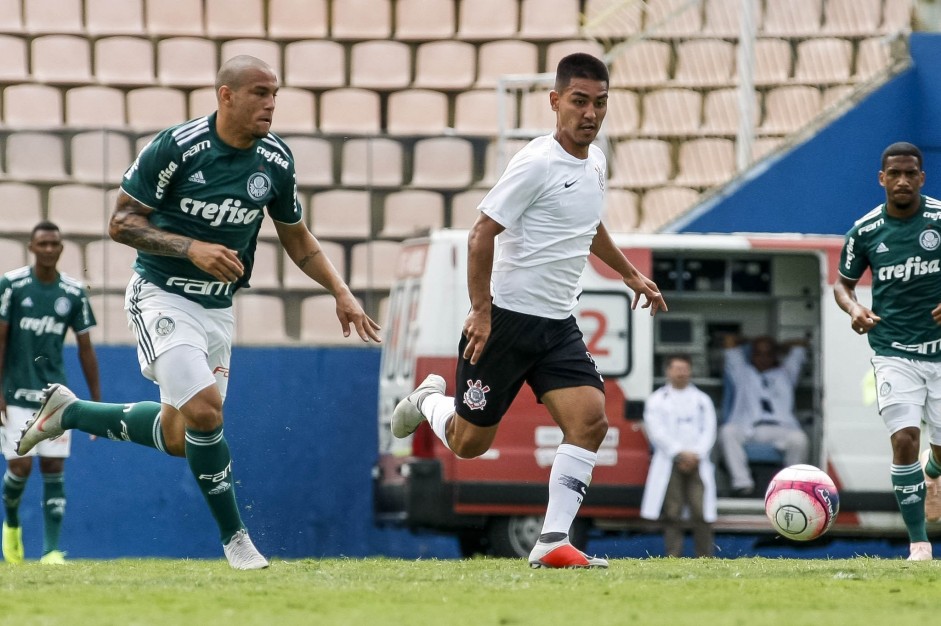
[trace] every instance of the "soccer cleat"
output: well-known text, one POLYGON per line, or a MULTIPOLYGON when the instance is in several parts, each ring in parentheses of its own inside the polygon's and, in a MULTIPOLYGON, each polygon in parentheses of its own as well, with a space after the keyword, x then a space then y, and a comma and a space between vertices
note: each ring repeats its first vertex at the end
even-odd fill
MULTIPOLYGON (((927 522, 936 522, 941 520, 941 477, 937 478, 931 478, 925 473, 926 496, 925 499, 925 514, 927 522)), ((922 452, 920 459, 921 465, 923 469, 927 466, 931 449, 929 448, 922 452)))
POLYGON ((928 561, 932 560, 932 546, 930 542, 916 542, 910 544, 910 555, 907 560, 910 561, 928 561))
POLYGON ((77 401, 77 397, 66 387, 60 384, 50 384, 43 391, 44 398, 40 407, 23 430, 16 451, 18 455, 24 455, 43 440, 53 439, 62 435, 64 431, 62 427, 62 416, 65 408, 77 401))
POLYGON ((47 565, 66 565, 67 563, 64 552, 57 550, 53 550, 40 557, 40 563, 47 565))
POLYGON ((241 529, 232 537, 228 543, 223 546, 224 553, 230 566, 234 569, 243 570, 263 569, 268 567, 269 563, 261 553, 255 547, 248 534, 247 530, 241 529))
POLYGON ((599 557, 589 556, 574 547, 567 538, 555 542, 547 543, 538 541, 531 552, 529 558, 529 563, 532 568, 608 568, 608 560, 599 557))
POLYGON ((22 527, 10 528, 5 521, 2 526, 2 552, 4 560, 8 563, 13 564, 18 564, 24 562, 24 551, 22 539, 22 527))
POLYGON ((421 411, 421 404, 427 396, 433 393, 445 394, 446 382, 441 376, 430 373, 416 389, 397 404, 392 414, 391 427, 393 435, 397 438, 403 438, 413 433, 419 426, 425 418, 421 411))

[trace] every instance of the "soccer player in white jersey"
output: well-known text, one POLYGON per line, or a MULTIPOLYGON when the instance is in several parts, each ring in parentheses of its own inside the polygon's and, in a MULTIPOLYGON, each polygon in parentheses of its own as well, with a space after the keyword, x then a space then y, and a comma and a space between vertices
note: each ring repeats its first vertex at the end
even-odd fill
POLYGON ((274 221, 279 240, 294 263, 336 297, 337 313, 345 337, 354 329, 363 341, 379 341, 378 325, 366 315, 305 224, 297 195, 293 156, 284 142, 271 131, 278 81, 271 68, 257 58, 242 55, 223 63, 216 78, 217 112, 162 131, 143 150, 126 173, 110 224, 111 237, 138 250, 135 272, 127 288, 125 309, 138 340, 138 357, 143 375, 159 384, 161 401, 121 405, 79 401, 61 384, 47 388, 44 402, 18 444, 20 454, 70 428, 154 448, 174 456, 184 456, 219 528, 224 553, 233 569, 256 569, 269 565, 250 539, 241 519, 235 497, 231 455, 223 431, 222 407, 228 383, 233 325, 232 296, 239 288, 248 285, 258 233, 265 210, 274 221))
POLYGON ((444 378, 432 373, 396 407, 392 419, 393 435, 400 438, 411 434, 425 419, 444 444, 460 458, 476 458, 491 448, 500 420, 525 381, 562 430, 564 436, 551 468, 548 506, 541 535, 528 560, 532 567, 607 567, 607 560, 587 556, 570 543, 568 533, 589 485, 598 450, 607 431, 602 381, 572 314, 579 292, 578 281, 590 251, 616 271, 634 292, 633 308, 643 299, 652 314, 667 307, 655 284, 638 271, 616 246, 601 221, 607 168, 603 152, 593 144, 605 116, 608 96, 608 71, 602 60, 578 52, 560 60, 549 103, 557 118, 555 133, 534 139, 511 160, 507 169, 479 206, 480 213, 468 236, 468 288, 472 307, 462 327, 454 397, 446 396, 444 378))
POLYGON ((908 142, 896 142, 883 151, 878 181, 885 189, 886 201, 857 220, 846 236, 834 291, 837 304, 849 315, 853 332, 866 335, 875 354, 873 361, 879 411, 889 431, 892 450, 891 480, 898 505, 910 539, 910 560, 932 560, 932 547, 926 532, 926 522, 941 519, 941 366, 941 201, 920 194, 925 177, 921 150, 908 142), (872 308, 858 302, 855 287, 868 267, 872 278, 872 308), (919 463, 921 421, 926 423, 930 448, 919 463))

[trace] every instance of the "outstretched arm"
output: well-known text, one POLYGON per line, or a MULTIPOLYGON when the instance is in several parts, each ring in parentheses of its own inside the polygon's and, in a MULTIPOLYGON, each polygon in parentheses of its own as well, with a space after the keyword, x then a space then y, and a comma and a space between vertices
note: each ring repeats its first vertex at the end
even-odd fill
POLYGON ((645 301, 641 308, 650 308, 650 314, 654 315, 660 309, 666 311, 668 308, 656 284, 635 268, 616 245, 604 225, 600 223, 589 250, 610 267, 621 275, 624 282, 634 293, 632 308, 636 309, 642 295, 645 301))

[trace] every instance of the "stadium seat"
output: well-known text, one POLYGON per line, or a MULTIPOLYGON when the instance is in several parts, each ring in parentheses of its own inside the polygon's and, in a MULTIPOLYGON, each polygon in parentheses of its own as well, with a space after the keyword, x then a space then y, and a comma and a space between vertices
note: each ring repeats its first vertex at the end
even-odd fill
POLYGON ((639 204, 638 195, 633 191, 622 189, 608 189, 605 193, 605 213, 602 221, 610 232, 623 232, 627 233, 634 232, 638 224, 639 204))
POLYGON ((86 268, 85 279, 92 289, 116 290, 125 288, 133 272, 132 267, 136 259, 137 251, 129 246, 118 243, 110 239, 101 239, 90 242, 85 246, 86 268))
POLYGON ((285 140, 292 152, 295 160, 297 181, 298 185, 306 188, 313 187, 331 187, 334 183, 334 163, 332 147, 329 141, 321 137, 301 136, 284 136, 285 140))
POLYGON ((822 8, 822 0, 771 0, 765 8, 761 31, 764 35, 786 37, 804 37, 817 34, 821 30, 822 8))
POLYGON ((882 20, 882 13, 884 0, 827 0, 824 9, 824 19, 821 34, 843 37, 868 36, 877 32, 882 20))
POLYGON ((136 337, 134 333, 129 327, 124 306, 125 299, 123 294, 97 294, 89 296, 89 302, 93 313, 96 319, 96 326, 89 332, 93 344, 98 345, 132 344, 136 343, 136 337))
POLYGON ((466 42, 443 40, 420 43, 416 49, 414 87, 419 88, 446 90, 462 90, 468 88, 473 84, 476 74, 476 52, 474 46, 466 42))
POLYGON ((535 44, 519 40, 510 39, 506 40, 489 41, 482 44, 479 49, 477 78, 475 88, 495 88, 500 77, 506 74, 535 74, 538 70, 538 49, 535 44))
POLYGON ((67 89, 65 93, 65 124, 72 128, 124 128, 127 124, 124 93, 120 90, 112 87, 93 85, 84 85, 67 89))
POLYGON ((186 97, 183 91, 169 87, 145 87, 127 91, 127 110, 128 126, 132 129, 139 132, 155 132, 169 126, 181 123, 188 119, 186 97))
POLYGON ((0 66, 0 82, 6 83, 27 81, 29 77, 29 71, 27 61, 27 45, 26 40, 18 36, 0 35, 0 58, 3 58, 3 62, 0 66))
POLYGON ((209 114, 217 109, 217 96, 215 88, 210 86, 195 89, 189 92, 188 99, 188 118, 191 119, 209 114))
POLYGON ((417 140, 414 147, 412 186, 431 189, 459 189, 467 187, 473 180, 473 147, 470 141, 456 137, 435 137, 417 140))
POLYGON ((87 34, 96 37, 112 35, 137 35, 144 31, 143 0, 85 0, 85 29, 87 34))
POLYGON ((146 30, 148 34, 159 38, 181 36, 205 36, 205 31, 204 27, 203 0, 146 0, 145 5, 146 30))
MULTIPOLYGON (((63 251, 57 266, 59 270, 83 282, 87 282, 84 276, 86 263, 85 262, 82 245, 78 241, 69 238, 66 232, 63 241, 63 251)), ((28 262, 32 261, 28 253, 28 262)))
POLYGON ((401 245, 397 242, 387 241, 368 241, 354 244, 351 250, 350 288, 354 290, 387 290, 391 288, 395 275, 395 270, 401 245))
POLYGON ((354 240, 368 238, 372 232, 372 220, 371 195, 367 190, 334 189, 312 194, 310 202, 310 227, 317 239, 354 240))
POLYGON ((684 86, 697 88, 729 86, 735 83, 736 52, 735 47, 731 42, 715 39, 703 38, 679 42, 676 47, 676 65, 674 75, 674 83, 679 86, 684 86))
POLYGON ((641 202, 642 209, 640 221, 637 228, 638 232, 656 232, 682 215, 698 201, 699 193, 695 190, 682 187, 665 186, 652 189, 645 192, 641 202))
POLYGON ((719 138, 699 138, 683 142, 679 148, 677 164, 677 173, 672 182, 677 185, 694 188, 707 188, 721 184, 729 180, 736 173, 735 148, 734 140, 719 138))
POLYGON ((448 98, 446 94, 439 91, 423 89, 406 89, 389 94, 386 105, 387 131, 390 135, 438 135, 444 133, 449 126, 448 121, 448 98))
POLYGON ((644 188, 658 186, 666 183, 672 175, 672 163, 671 148, 668 142, 658 139, 636 139, 618 142, 614 148, 614 154, 611 165, 612 174, 610 180, 611 187, 644 188))
POLYGON ((700 10, 701 3, 691 3, 687 0, 647 0, 646 21, 646 30, 656 37, 669 38, 683 38, 698 34, 702 28, 702 14, 700 10))
POLYGON ((263 0, 204 0, 206 24, 206 33, 209 37, 223 39, 246 37, 266 38, 265 26, 264 4, 263 0))
POLYGON ((456 193, 452 196, 451 201, 450 221, 448 225, 451 228, 469 229, 480 215, 478 208, 481 200, 484 198, 488 191, 487 189, 473 188, 456 193))
POLYGON ((276 42, 262 39, 241 38, 222 41, 220 49, 220 62, 224 62, 238 55, 248 55, 253 56, 267 63, 274 71, 279 80, 283 76, 281 62, 281 46, 276 42))
POLYGON ((116 36, 96 40, 94 48, 94 57, 95 77, 98 82, 109 85, 128 86, 151 86, 155 82, 153 45, 148 39, 134 37, 116 36))
POLYGON ((558 40, 579 36, 579 0, 521 0, 519 37, 528 40, 558 40))
POLYGON ((759 133, 770 135, 785 135, 794 132, 812 120, 821 111, 821 93, 817 88, 803 85, 790 85, 773 88, 765 96, 765 113, 764 118, 758 128, 759 133))
MULTIPOLYGON (((469 135, 494 136, 498 135, 500 126, 500 117, 499 113, 500 105, 498 92, 491 89, 465 91, 456 95, 455 101, 454 130, 461 135, 469 135)), ((502 104, 505 108, 503 122, 504 128, 512 128, 515 123, 516 115, 516 101, 512 93, 506 96, 502 104)))
POLYGON ((788 83, 792 74, 792 53, 791 44, 788 40, 777 38, 760 38, 754 42, 754 59, 753 82, 757 86, 778 85, 788 83))
POLYGON ((91 53, 89 42, 85 37, 73 35, 45 35, 34 38, 31 43, 31 72, 33 80, 44 83, 73 84, 86 84, 92 82, 91 53))
POLYGON ((345 51, 342 44, 327 40, 303 40, 289 43, 284 46, 284 83, 289 86, 322 89, 340 88, 346 85, 346 66, 345 51))
POLYGON ((455 2, 451 0, 398 0, 395 4, 395 39, 401 41, 447 40, 453 37, 455 33, 455 2))
POLYGON ((288 87, 281 87, 278 91, 272 129, 279 134, 299 132, 314 132, 316 128, 316 117, 315 100, 313 92, 304 89, 288 87))
MULTIPOLYGON (((705 6, 703 27, 701 32, 705 36, 720 38, 739 38, 741 34, 742 0, 706 0, 705 6)), ((755 26, 762 23, 762 0, 753 0, 752 14, 755 26)))
POLYGON ((474 183, 489 190, 502 174, 511 159, 524 147, 529 143, 529 139, 510 139, 501 143, 499 138, 490 141, 487 145, 484 158, 484 166, 483 179, 474 183))
POLYGON ((22 267, 28 263, 26 247, 19 240, 4 237, 0 239, 0 259, 3 259, 4 265, 4 272, 14 268, 22 267))
POLYGON ((94 184, 106 184, 112 186, 119 184, 125 172, 134 159, 130 137, 114 131, 95 131, 79 132, 71 137, 70 145, 72 178, 79 182, 94 184))
POLYGON ((114 208, 107 192, 101 187, 77 184, 65 184, 50 187, 48 198, 48 215, 50 220, 59 226, 65 236, 88 236, 107 237, 107 226, 114 208))
POLYGON ((549 73, 554 73, 557 69, 559 61, 564 57, 577 52, 587 53, 599 58, 604 58, 604 49, 602 45, 595 41, 584 39, 568 39, 564 40, 549 42, 546 48, 546 54, 545 65, 542 71, 549 73))
POLYGON ((653 136, 692 135, 698 132, 701 122, 702 99, 700 93, 691 89, 677 89, 669 88, 648 92, 644 97, 642 106, 644 113, 639 132, 643 135, 653 136))
POLYGON ((55 182, 65 181, 67 177, 65 166, 65 151, 62 137, 58 134, 38 132, 15 132, 8 136, 6 142, 6 173, 13 179, 55 182))
POLYGON ((275 39, 316 39, 325 38, 328 33, 327 0, 268 0, 268 37, 275 39))
POLYGON ((0 197, 4 197, 4 202, 0 204, 0 221, 3 225, 3 232, 5 236, 14 235, 28 235, 32 229, 43 217, 42 198, 39 187, 31 184, 19 182, 0 182, 0 197))
POLYGON ((853 48, 852 44, 849 40, 841 38, 818 37, 802 41, 797 46, 797 54, 794 77, 795 82, 817 85, 827 85, 845 83, 849 81, 850 77, 853 48))
POLYGON ((272 295, 262 295, 245 292, 236 293, 233 303, 235 322, 234 344, 241 345, 282 344, 292 342, 285 329, 285 309, 283 300, 280 296, 272 295))
POLYGON ((384 198, 382 228, 379 233, 380 238, 401 239, 422 233, 441 228, 444 222, 444 204, 442 195, 438 193, 424 190, 401 190, 389 194, 384 198))
POLYGON ((200 87, 214 84, 217 70, 216 48, 214 42, 208 39, 189 37, 170 37, 157 42, 157 77, 159 84, 166 86, 187 87, 200 87))
POLYGON ((0 4, 0 32, 4 33, 23 34, 24 30, 22 10, 22 4, 20 0, 3 0, 0 4))
POLYGON ((854 82, 868 80, 878 73, 885 70, 890 66, 891 60, 889 45, 882 37, 876 37, 861 40, 858 45, 855 71, 853 77, 854 82))
MULTIPOLYGON (((325 291, 324 287, 305 274, 290 258, 282 249, 283 283, 284 289, 291 290, 318 291, 325 291)), ((319 239, 319 243, 324 254, 331 262, 339 274, 346 280, 346 267, 344 246, 336 242, 319 239)))
POLYGON ((837 85, 826 88, 823 93, 822 100, 822 108, 825 110, 840 105, 855 91, 856 86, 847 84, 845 85, 837 85))
POLYGON ((309 296, 301 301, 300 318, 300 340, 308 344, 330 345, 335 344, 347 344, 351 339, 344 337, 336 312, 336 300, 331 294, 309 296))
POLYGON ((372 40, 352 44, 350 55, 350 86, 354 87, 381 90, 403 89, 411 83, 411 53, 408 45, 402 42, 387 40, 372 40))
POLYGON ((660 86, 669 80, 668 70, 671 62, 672 53, 670 44, 662 41, 650 40, 639 40, 627 46, 614 57, 609 68, 611 87, 653 87, 660 86))
POLYGON ((249 281, 250 287, 257 289, 279 289, 281 285, 278 268, 279 259, 282 248, 279 243, 268 241, 258 241, 255 249, 252 273, 249 281))
POLYGON ((380 130, 380 98, 378 93, 369 90, 353 88, 342 88, 324 92, 320 97, 320 130, 325 133, 348 134, 378 134, 380 130))
MULTIPOLYGON (((738 88, 727 88, 709 91, 706 95, 704 101, 704 110, 703 123, 700 129, 700 134, 719 136, 734 136, 738 133, 741 117, 741 109, 739 105, 740 94, 738 88)), ((759 123, 760 111, 757 91, 755 97, 755 114, 754 127, 759 123)))
POLYGON ((503 0, 476 0, 472 2, 460 2, 457 38, 465 40, 493 40, 503 38, 513 38, 517 35, 518 13, 518 2, 514 1, 510 2, 503 0))
POLYGON ((342 147, 341 184, 345 187, 400 187, 403 181, 403 157, 402 144, 394 139, 379 137, 351 138, 344 141, 342 147))
POLYGON ((753 142, 751 151, 753 163, 776 151, 783 144, 784 139, 780 137, 756 137, 753 142))
POLYGON ((625 2, 621 0, 585 0, 583 33, 587 36, 604 40, 609 40, 613 39, 622 40, 642 31, 643 27, 645 5, 640 2, 625 2))
POLYGON ((52 86, 34 83, 24 83, 7 87, 3 92, 4 125, 10 128, 21 129, 57 128, 63 126, 63 104, 60 90, 52 86))
POLYGON ((636 133, 640 125, 641 117, 640 99, 636 92, 619 89, 614 89, 609 92, 608 109, 603 128, 605 133, 610 137, 614 138, 625 137, 636 133))
POLYGON ((50 33, 63 34, 80 34, 84 32, 83 15, 83 0, 58 0, 54 2, 47 0, 23 0, 23 11, 24 29, 27 33, 36 34, 50 33))
MULTIPOLYGON (((520 111, 520 130, 539 134, 553 130, 556 124, 556 114, 551 108, 549 97, 549 88, 539 90, 524 92, 522 96, 520 111)), ((610 126, 607 120, 604 124, 605 130, 609 130, 610 126)), ((497 122, 495 116, 493 122, 497 122)), ((609 108, 611 100, 609 97, 609 108)))
POLYGON ((380 40, 390 38, 392 33, 392 10, 390 0, 344 0, 340 2, 332 2, 332 17, 331 38, 342 40, 366 40, 371 39, 380 40))
POLYGON ((915 6, 911 0, 884 0, 883 15, 880 31, 884 33, 911 32, 914 28, 915 6))

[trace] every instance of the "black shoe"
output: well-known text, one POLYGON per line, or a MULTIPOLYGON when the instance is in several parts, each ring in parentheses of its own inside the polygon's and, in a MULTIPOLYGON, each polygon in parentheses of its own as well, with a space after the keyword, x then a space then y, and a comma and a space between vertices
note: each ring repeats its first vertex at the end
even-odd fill
POLYGON ((753 498, 757 496, 756 490, 752 487, 745 487, 733 489, 733 497, 742 498, 753 498))

